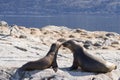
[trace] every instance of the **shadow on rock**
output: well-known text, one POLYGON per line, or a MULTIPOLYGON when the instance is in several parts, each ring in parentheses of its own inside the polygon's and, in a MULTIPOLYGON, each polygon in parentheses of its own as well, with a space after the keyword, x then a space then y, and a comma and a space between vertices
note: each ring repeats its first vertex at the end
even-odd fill
POLYGON ((36 73, 41 72, 36 70, 32 71, 24 71, 19 68, 19 69, 16 70, 14 74, 10 77, 10 80, 24 80, 26 78, 31 79, 32 78, 31 74, 32 75, 36 73))
POLYGON ((2 35, 1 39, 4 38, 5 38, 9 36, 11 35, 0 34, 1 37, 2 35))
POLYGON ((84 76, 95 75, 97 73, 85 72, 80 69, 75 70, 71 70, 68 68, 59 68, 62 70, 69 73, 71 76, 84 76))

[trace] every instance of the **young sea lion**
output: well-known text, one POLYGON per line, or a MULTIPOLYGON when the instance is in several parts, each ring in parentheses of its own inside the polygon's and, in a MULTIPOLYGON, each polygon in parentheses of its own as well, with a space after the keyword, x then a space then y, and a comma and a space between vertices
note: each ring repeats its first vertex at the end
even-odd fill
POLYGON ((114 64, 106 61, 101 58, 91 54, 87 53, 84 48, 77 43, 73 40, 69 40, 65 42, 62 44, 63 46, 69 48, 73 53, 74 60, 73 63, 72 67, 70 68, 71 70, 76 69, 79 67, 82 67, 80 68, 84 71, 93 72, 97 72, 100 73, 98 72, 104 73, 112 71, 114 68, 115 70, 117 66, 114 64))
POLYGON ((58 66, 56 61, 58 50, 59 49, 61 45, 58 43, 53 43, 51 46, 51 47, 49 51, 45 57, 36 61, 32 61, 25 64, 19 69, 22 70, 28 71, 35 70, 42 70, 48 68, 50 68, 52 66, 53 69, 56 73, 58 66))

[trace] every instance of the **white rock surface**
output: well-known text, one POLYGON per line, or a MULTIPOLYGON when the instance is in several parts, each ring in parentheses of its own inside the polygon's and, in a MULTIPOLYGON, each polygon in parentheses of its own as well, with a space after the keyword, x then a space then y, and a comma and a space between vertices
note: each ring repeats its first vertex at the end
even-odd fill
MULTIPOLYGON (((109 32, 91 32, 79 29, 78 30, 74 30, 63 27, 52 26, 48 26, 41 29, 32 29, 32 34, 30 33, 31 29, 30 29, 23 27, 18 27, 18 29, 21 29, 26 37, 27 38, 19 38, 20 35, 22 35, 24 34, 19 34, 19 35, 15 34, 9 35, 9 29, 5 28, 7 27, 1 29, 2 31, 2 33, 0 33, 0 79, 3 80, 120 80, 120 36, 119 34, 115 36, 109 37, 114 39, 119 43, 112 44, 105 47, 108 47, 104 49, 101 48, 105 46, 96 47, 92 45, 93 50, 89 50, 88 48, 88 52, 92 53, 99 56, 103 58, 107 61, 109 61, 116 64, 117 65, 117 69, 112 71, 113 72, 105 73, 106 74, 103 73, 99 74, 87 72, 83 72, 80 70, 73 71, 69 71, 68 68, 72 65, 73 57, 71 52, 67 49, 65 49, 61 47, 58 53, 57 60, 59 68, 58 72, 55 73, 51 68, 50 68, 43 70, 29 71, 18 73, 17 70, 19 68, 24 64, 30 61, 33 61, 41 58, 45 56, 47 53, 52 43, 58 41, 56 40, 61 38, 68 39, 77 39, 81 41, 91 40, 93 43, 98 41, 99 40, 105 40, 102 38, 106 37, 105 34, 109 32), (69 35, 72 35, 72 38, 69 37, 69 35), (18 35, 17 36, 17 37, 14 36, 18 35)), ((108 40, 110 38, 108 37, 107 37, 108 40)))

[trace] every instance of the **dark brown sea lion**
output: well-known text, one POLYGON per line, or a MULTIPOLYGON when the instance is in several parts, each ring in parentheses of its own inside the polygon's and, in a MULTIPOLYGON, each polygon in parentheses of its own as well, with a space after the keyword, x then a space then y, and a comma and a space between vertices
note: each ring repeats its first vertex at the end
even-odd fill
POLYGON ((74 60, 73 61, 72 67, 70 68, 71 70, 78 69, 78 67, 82 67, 80 68, 84 71, 91 72, 104 73, 112 71, 114 68, 115 70, 117 66, 115 64, 108 62, 101 58, 86 52, 85 49, 86 48, 84 48, 75 41, 73 40, 69 40, 65 42, 62 44, 63 46, 69 48, 73 53, 74 60))
POLYGON ((53 43, 51 46, 51 47, 49 51, 45 57, 36 61, 32 61, 25 64, 19 69, 22 70, 29 71, 34 70, 41 70, 52 67, 55 72, 57 71, 58 66, 56 61, 58 50, 59 49, 61 45, 58 43, 53 43))

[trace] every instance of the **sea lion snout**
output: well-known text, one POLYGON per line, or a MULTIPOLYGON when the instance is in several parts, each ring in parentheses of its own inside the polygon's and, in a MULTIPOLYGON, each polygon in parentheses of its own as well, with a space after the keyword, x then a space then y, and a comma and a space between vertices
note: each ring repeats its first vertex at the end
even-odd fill
POLYGON ((67 48, 71 47, 73 47, 71 46, 75 44, 75 42, 71 40, 69 40, 61 44, 65 47, 69 47, 67 48))

